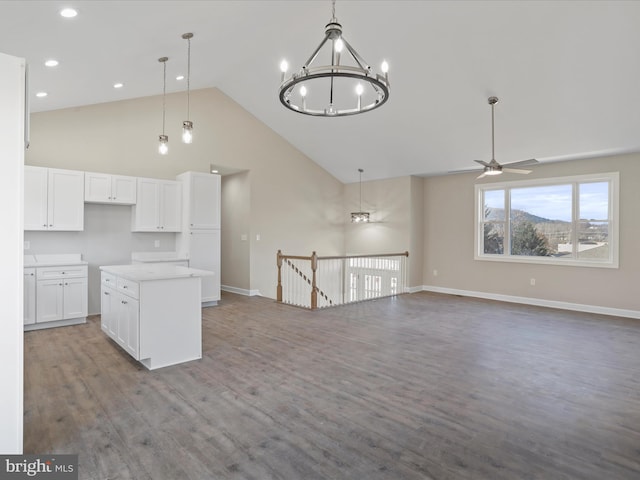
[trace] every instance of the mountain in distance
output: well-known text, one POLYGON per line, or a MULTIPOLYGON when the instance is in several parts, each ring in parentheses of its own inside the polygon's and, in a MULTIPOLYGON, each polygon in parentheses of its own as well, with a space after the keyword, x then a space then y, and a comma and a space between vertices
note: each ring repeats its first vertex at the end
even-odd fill
MULTIPOLYGON (((515 209, 511 211, 512 215, 511 220, 517 222, 529 222, 533 224, 544 223, 570 223, 562 220, 553 220, 541 217, 522 210, 515 209)), ((485 208, 488 212, 487 220, 499 220, 504 219, 504 209, 498 208, 485 208)))

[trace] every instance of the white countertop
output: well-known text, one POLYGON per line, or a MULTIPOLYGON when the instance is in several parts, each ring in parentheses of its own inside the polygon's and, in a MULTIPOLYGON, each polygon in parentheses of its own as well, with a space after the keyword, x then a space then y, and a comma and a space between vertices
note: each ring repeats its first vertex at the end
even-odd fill
POLYGON ((214 272, 181 266, 158 263, 141 263, 141 264, 101 266, 99 270, 127 279, 138 282, 180 278, 195 277, 213 276, 214 272))
POLYGON ((81 254, 40 254, 36 255, 24 255, 24 267, 28 268, 54 266, 67 265, 71 266, 74 265, 88 265, 88 262, 81 259, 81 254))

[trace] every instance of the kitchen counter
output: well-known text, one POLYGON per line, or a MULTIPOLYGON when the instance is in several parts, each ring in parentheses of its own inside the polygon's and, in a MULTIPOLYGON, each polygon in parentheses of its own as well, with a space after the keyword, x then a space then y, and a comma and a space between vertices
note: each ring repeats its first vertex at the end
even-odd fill
POLYGON ((69 265, 69 266, 82 265, 88 265, 88 262, 81 259, 81 254, 40 254, 36 255, 24 255, 24 268, 28 268, 43 267, 69 265))
POLYGON ((99 270, 130 280, 138 282, 150 281, 166 279, 173 279, 191 277, 199 277, 214 276, 213 272, 175 265, 160 263, 142 263, 140 264, 105 266, 101 266, 99 270))
POLYGON ((172 263, 170 262, 179 263, 183 262, 185 267, 187 265, 189 258, 183 255, 179 255, 178 252, 169 251, 165 252, 132 252, 131 257, 132 263, 165 263, 163 262, 172 263))
POLYGON ((163 263, 143 263, 141 264, 101 266, 101 327, 103 332, 134 358, 151 370, 202 358, 202 341, 201 278, 214 274, 212 272, 163 263))

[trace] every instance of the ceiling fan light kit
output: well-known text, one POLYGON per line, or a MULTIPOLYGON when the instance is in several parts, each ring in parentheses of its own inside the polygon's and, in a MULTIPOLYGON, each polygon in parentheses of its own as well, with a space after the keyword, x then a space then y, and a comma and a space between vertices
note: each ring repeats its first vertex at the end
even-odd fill
POLYGON ((381 73, 375 73, 369 65, 342 35, 342 27, 335 15, 335 0, 332 0, 332 18, 325 28, 325 35, 322 41, 299 71, 287 77, 288 63, 284 59, 280 66, 282 72, 279 99, 283 106, 295 112, 311 116, 334 117, 353 115, 373 110, 383 105, 389 98, 388 62, 382 61, 381 73), (318 66, 313 64, 326 44, 331 45, 329 65, 318 66), (342 55, 345 51, 352 57, 353 65, 341 64, 342 55))

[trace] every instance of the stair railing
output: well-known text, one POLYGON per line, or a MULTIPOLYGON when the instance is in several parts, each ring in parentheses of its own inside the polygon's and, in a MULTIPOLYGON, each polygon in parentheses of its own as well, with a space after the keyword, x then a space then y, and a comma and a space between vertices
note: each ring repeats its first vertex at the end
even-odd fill
POLYGON ((276 297, 278 302, 310 309, 323 308, 405 293, 408 252, 370 255, 331 256, 319 257, 314 251, 311 256, 285 255, 279 250, 277 254, 277 265, 278 269, 276 297))

